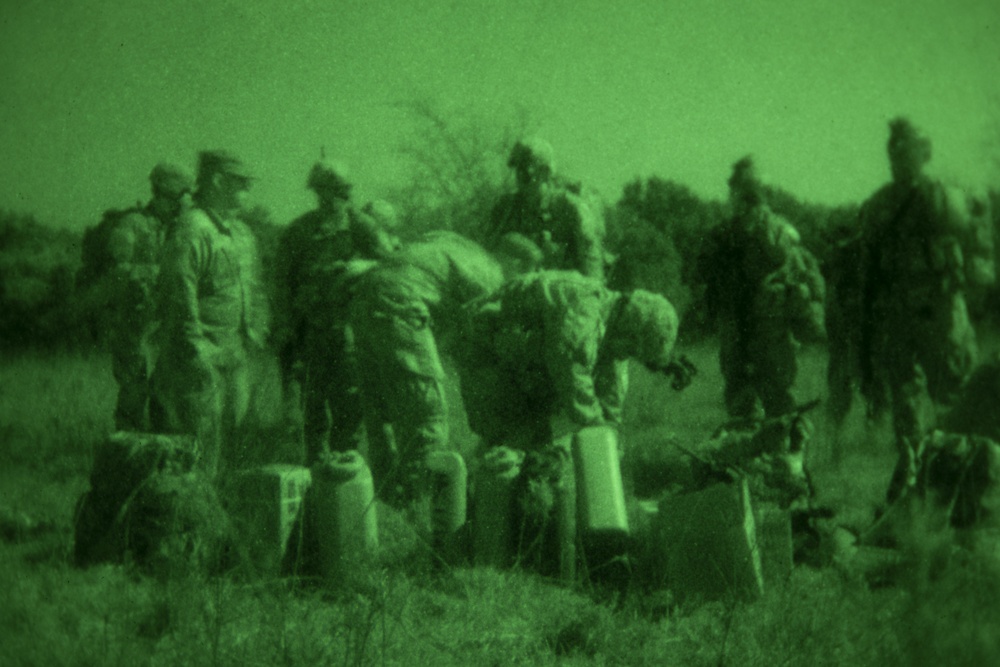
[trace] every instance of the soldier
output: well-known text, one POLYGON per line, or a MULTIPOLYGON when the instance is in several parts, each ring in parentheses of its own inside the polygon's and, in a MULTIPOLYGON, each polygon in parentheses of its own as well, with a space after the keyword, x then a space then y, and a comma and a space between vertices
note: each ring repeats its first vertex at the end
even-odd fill
POLYGON ((448 410, 445 399, 443 370, 439 347, 447 349, 460 331, 462 305, 496 291, 504 280, 501 264, 475 242, 451 232, 432 232, 411 243, 359 279, 354 294, 351 322, 356 341, 370 457, 378 486, 386 498, 404 503, 424 498, 429 491, 425 457, 430 452, 444 450, 448 443, 448 410), (394 444, 386 426, 391 426, 394 444))
POLYGON ((552 148, 546 141, 536 138, 517 141, 511 152, 508 164, 515 172, 517 184, 515 192, 503 196, 493 209, 487 234, 487 245, 492 248, 498 240, 508 233, 520 233, 536 243, 545 255, 544 268, 574 270, 588 276, 603 280, 608 257, 604 250, 605 225, 599 201, 593 196, 587 196, 579 184, 570 184, 556 176, 552 148))
POLYGON ((470 347, 461 360, 461 386, 470 426, 489 448, 501 446, 527 452, 516 483, 521 542, 518 559, 545 572, 572 578, 572 517, 574 510, 570 453, 561 429, 568 421, 571 429, 606 424, 619 425, 627 386, 627 360, 632 357, 656 372, 670 372, 678 322, 675 310, 664 297, 640 290, 624 293, 610 291, 599 280, 571 271, 538 271, 510 281, 499 293, 473 311, 467 343, 470 347))
POLYGON ((864 383, 881 376, 888 385, 899 458, 887 495, 890 502, 913 484, 922 440, 935 425, 937 405, 948 405, 969 375, 976 357, 976 336, 967 311, 966 292, 971 285, 992 282, 992 240, 975 220, 988 219, 983 203, 967 199, 964 193, 951 191, 922 173, 931 156, 931 142, 904 117, 891 121, 887 150, 893 179, 865 202, 860 213, 863 237, 861 324, 861 347, 864 383))
POLYGON ((789 222, 773 214, 765 203, 763 187, 755 172, 752 158, 746 157, 735 163, 729 183, 732 217, 714 230, 708 249, 701 259, 699 270, 706 285, 706 298, 710 311, 720 328, 720 364, 725 383, 724 396, 727 411, 731 417, 751 420, 784 415, 796 406, 791 390, 797 373, 796 353, 800 341, 821 339, 825 334, 823 311, 825 285, 816 260, 801 244, 799 234, 789 222))
POLYGON ((107 332, 112 361, 112 371, 119 388, 114 416, 116 430, 150 431, 147 417, 150 395, 149 374, 153 360, 149 337, 154 321, 153 289, 158 275, 160 256, 165 236, 184 207, 189 205, 187 197, 193 187, 192 179, 183 169, 168 163, 159 163, 149 175, 153 198, 145 205, 122 211, 112 210, 106 212, 100 224, 85 232, 83 244, 83 266, 78 276, 77 308, 99 314, 103 331, 107 332))
POLYGON ((317 195, 318 207, 291 222, 280 241, 278 273, 286 309, 280 353, 286 396, 302 404, 306 462, 310 466, 325 452, 358 449, 362 414, 353 365, 353 345, 348 327, 349 313, 349 296, 342 283, 349 261, 360 259, 375 260, 389 256, 395 248, 395 242, 385 228, 395 221, 395 213, 387 203, 372 203, 369 215, 357 209, 351 200, 352 185, 343 164, 322 161, 315 164, 309 174, 307 185, 317 195))
POLYGON ((162 349, 154 374, 154 386, 164 408, 168 431, 195 434, 199 443, 199 465, 213 479, 232 458, 238 432, 247 411, 250 393, 247 357, 252 346, 263 347, 268 332, 267 313, 259 286, 259 263, 256 242, 248 227, 238 219, 252 178, 243 163, 229 152, 219 150, 200 153, 195 207, 182 214, 165 248, 158 291, 162 321, 162 349))

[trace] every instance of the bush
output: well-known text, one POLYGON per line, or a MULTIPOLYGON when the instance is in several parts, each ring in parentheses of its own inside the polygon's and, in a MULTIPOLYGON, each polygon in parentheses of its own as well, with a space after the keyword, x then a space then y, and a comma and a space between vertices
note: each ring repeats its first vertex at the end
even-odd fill
POLYGON ((80 264, 79 250, 83 235, 73 231, 41 225, 33 216, 19 216, 12 213, 0 212, 0 278, 0 344, 5 349, 32 347, 78 346, 90 342, 91 338, 82 323, 72 316, 73 277, 80 264))

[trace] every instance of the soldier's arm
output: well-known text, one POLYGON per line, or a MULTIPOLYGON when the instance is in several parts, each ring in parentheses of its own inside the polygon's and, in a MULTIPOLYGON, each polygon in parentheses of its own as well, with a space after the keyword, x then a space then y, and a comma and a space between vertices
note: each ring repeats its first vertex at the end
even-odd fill
POLYGON ((374 218, 359 210, 351 209, 349 221, 352 241, 362 258, 374 260, 384 259, 392 255, 398 248, 398 243, 390 233, 374 218))
POLYGON ((198 283, 207 265, 210 251, 207 241, 190 219, 182 218, 165 249, 159 284, 160 305, 164 328, 169 339, 192 357, 200 356, 205 353, 208 345, 201 323, 198 299, 198 283))
POLYGON ((561 408, 571 420, 581 426, 604 424, 604 408, 597 396, 594 378, 599 344, 600 310, 597 298, 588 298, 584 296, 567 307, 552 307, 546 318, 546 366, 561 408))
POLYGON ((568 226, 572 238, 570 251, 573 255, 570 259, 572 267, 583 275, 604 281, 604 229, 603 218, 578 196, 568 194, 561 198, 558 205, 560 210, 556 213, 556 217, 562 217, 568 226))
POLYGON ((108 235, 108 254, 116 268, 134 261, 138 238, 137 227, 139 222, 136 218, 137 214, 131 212, 120 219, 108 235))
POLYGON ((868 396, 870 385, 874 382, 875 312, 875 301, 877 293, 877 284, 880 279, 877 269, 880 263, 876 224, 870 210, 870 205, 865 205, 859 212, 859 221, 862 234, 860 239, 859 262, 859 303, 858 358, 862 394, 868 396))
POLYGON ((606 422, 621 425, 622 419, 624 402, 628 386, 628 361, 612 360, 603 360, 598 363, 594 374, 595 390, 602 407, 603 417, 606 422))
POLYGON ((265 346, 269 340, 271 323, 271 303, 264 285, 263 276, 263 268, 256 236, 244 223, 237 223, 241 236, 241 259, 243 263, 241 270, 245 283, 245 289, 249 291, 249 297, 247 301, 251 306, 250 313, 247 314, 248 336, 252 342, 261 347, 265 346))

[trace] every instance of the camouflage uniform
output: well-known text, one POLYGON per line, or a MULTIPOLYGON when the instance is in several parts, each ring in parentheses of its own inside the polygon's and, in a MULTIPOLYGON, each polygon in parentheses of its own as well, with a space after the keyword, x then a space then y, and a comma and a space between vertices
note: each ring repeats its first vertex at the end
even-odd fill
POLYGON ((981 262, 983 255, 992 255, 991 238, 977 237, 967 213, 977 207, 966 205, 964 194, 949 190, 918 172, 929 156, 929 144, 907 122, 896 120, 890 140, 890 153, 926 146, 927 154, 910 178, 895 180, 878 191, 864 204, 860 213, 864 238, 862 316, 862 359, 867 377, 880 373, 889 386, 896 441, 900 456, 889 490, 890 501, 913 482, 922 439, 936 424, 936 404, 950 404, 973 368, 977 352, 976 337, 967 309, 966 290, 970 281, 992 280, 992 262, 981 262))
MULTIPOLYGON (((194 208, 182 214, 166 244, 159 285, 162 347, 154 374, 154 386, 164 408, 168 431, 197 435, 200 449, 200 466, 213 478, 232 460, 239 430, 248 409, 250 394, 248 359, 249 346, 263 346, 268 333, 267 308, 259 283, 260 270, 256 241, 249 229, 231 213, 225 215, 205 205, 200 188, 194 208)), ((216 151, 202 153, 200 171, 249 181, 249 177, 241 163, 226 152, 216 151)))
POLYGON ((823 337, 823 317, 824 283, 815 260, 801 245, 798 233, 790 223, 772 213, 761 200, 715 230, 709 249, 703 257, 700 270, 707 285, 706 297, 712 315, 720 327, 720 364, 725 383, 724 396, 727 412, 734 418, 778 417, 796 407, 791 391, 797 372, 796 355, 800 340, 823 337))
POLYGON ((625 295, 608 290, 600 281, 573 272, 543 271, 514 279, 489 302, 480 306, 472 317, 471 350, 463 361, 462 388, 471 427, 490 445, 503 445, 531 451, 547 446, 552 440, 551 417, 562 414, 577 426, 618 423, 627 386, 627 358, 632 357, 653 365, 666 365, 676 335, 677 315, 665 299, 640 291, 625 295))
POLYGON ((428 452, 444 450, 448 440, 448 416, 444 390, 444 373, 438 349, 458 334, 462 305, 496 291, 504 281, 499 263, 472 241, 452 232, 433 232, 402 248, 397 255, 360 277, 355 288, 351 322, 355 334, 371 461, 379 487, 392 483, 398 484, 405 500, 422 494, 427 490, 423 460, 428 452), (395 440, 395 454, 385 426, 391 426, 395 440))
POLYGON ((544 253, 544 269, 576 270, 584 275, 603 280, 607 258, 604 247, 605 225, 599 201, 595 196, 590 196, 577 184, 569 184, 553 174, 551 150, 547 143, 536 139, 518 142, 512 152, 509 165, 522 174, 527 170, 531 171, 531 178, 520 176, 517 190, 502 197, 492 210, 487 242, 491 247, 505 234, 514 233, 521 234, 533 241, 544 253))
POLYGON ((101 328, 108 333, 107 343, 111 352, 113 374, 119 388, 114 417, 117 430, 148 431, 147 414, 151 392, 149 377, 154 355, 150 339, 155 319, 154 289, 158 274, 160 257, 166 232, 181 209, 183 196, 192 189, 191 179, 179 168, 161 162, 149 175, 155 198, 147 205, 116 214, 110 211, 105 217, 110 228, 89 230, 84 243, 100 243, 102 247, 89 249, 100 266, 86 267, 98 275, 80 276, 79 307, 89 311, 99 311, 101 328))
POLYGON ((503 446, 527 452, 516 483, 520 528, 519 561, 537 568, 543 573, 570 576, 572 529, 575 508, 573 471, 567 438, 554 439, 553 417, 567 417, 574 427, 620 423, 627 384, 627 358, 635 358, 656 370, 668 365, 678 326, 676 312, 665 298, 638 290, 627 294, 610 291, 599 280, 571 271, 541 271, 511 280, 494 298, 474 309, 468 342, 472 347, 462 358, 461 386, 471 428, 491 447, 503 446))
MULTIPOLYGON (((377 259, 388 256, 394 249, 392 239, 373 217, 355 208, 345 196, 334 205, 315 209, 294 220, 282 236, 279 251, 279 278, 282 282, 287 323, 281 350, 281 363, 287 391, 294 396, 300 390, 303 410, 306 462, 311 465, 324 451, 358 449, 362 412, 354 368, 354 349, 348 325, 350 298, 342 283, 347 265, 355 259, 377 259)), ((311 187, 323 187, 322 178, 332 178, 344 168, 318 163, 309 182, 311 187)))

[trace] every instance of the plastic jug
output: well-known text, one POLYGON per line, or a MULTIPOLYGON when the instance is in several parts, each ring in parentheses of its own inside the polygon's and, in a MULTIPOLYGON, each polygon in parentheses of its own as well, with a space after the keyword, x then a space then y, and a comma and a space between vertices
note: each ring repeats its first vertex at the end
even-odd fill
POLYGON ((327 578, 338 578, 343 576, 349 568, 373 554, 378 544, 377 521, 372 475, 361 454, 357 451, 336 452, 312 467, 312 487, 309 494, 310 526, 316 551, 316 564, 320 574, 327 578))
POLYGON ((474 521, 474 563, 479 566, 508 567, 513 560, 514 540, 514 483, 521 470, 525 455, 523 451, 502 447, 495 447, 486 452, 476 477, 474 521))
POLYGON ((458 452, 452 451, 431 452, 427 457, 426 464, 432 478, 431 516, 432 538, 432 545, 439 558, 448 563, 456 562, 460 549, 458 542, 459 534, 467 520, 467 469, 463 458, 458 452))

